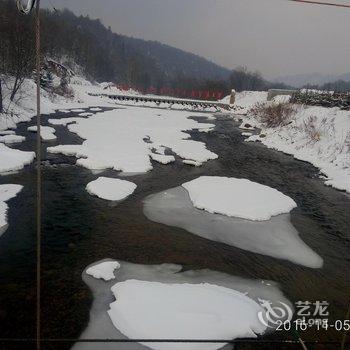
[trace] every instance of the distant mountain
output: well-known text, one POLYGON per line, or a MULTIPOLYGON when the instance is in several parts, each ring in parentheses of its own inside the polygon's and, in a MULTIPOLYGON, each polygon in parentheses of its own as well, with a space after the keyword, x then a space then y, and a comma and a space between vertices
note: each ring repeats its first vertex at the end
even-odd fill
POLYGON ((128 46, 145 57, 152 60, 161 71, 164 72, 165 76, 171 78, 182 77, 187 78, 192 77, 200 80, 204 79, 221 80, 226 80, 232 72, 228 69, 220 66, 200 56, 154 41, 146 41, 141 39, 137 39, 124 36, 123 39, 128 46))
POLYGON ((288 85, 298 88, 302 87, 309 84, 312 85, 323 85, 327 83, 334 82, 340 80, 346 81, 350 81, 350 73, 339 75, 326 75, 319 73, 314 73, 310 74, 304 74, 290 75, 278 77, 273 80, 276 82, 282 82, 288 85))
POLYGON ((110 28, 106 28, 99 20, 93 20, 86 16, 77 16, 67 10, 52 12, 46 10, 43 14, 43 47, 49 55, 55 58, 67 57, 82 67, 87 75, 98 81, 112 81, 144 86, 161 86, 172 85, 180 80, 228 80, 231 71, 204 58, 158 42, 141 40, 118 34, 112 32, 110 28))
MULTIPOLYGON (((42 34, 42 55, 50 58, 95 81, 111 81, 117 83, 124 83, 143 88, 153 86, 157 88, 162 87, 180 88, 194 86, 215 81, 228 81, 231 71, 197 55, 157 42, 132 38, 124 35, 113 33, 110 28, 106 28, 98 19, 94 20, 86 16, 78 16, 68 10, 51 11, 47 9, 41 9, 42 34)), ((21 16, 16 7, 16 2, 12 0, 0 0, 0 34, 1 42, 0 53, 7 56, 7 48, 11 46, 16 38, 20 53, 23 48, 20 43, 27 43, 29 48, 33 47, 34 35, 32 28, 34 16, 21 16)), ((28 65, 33 65, 26 70, 31 73, 34 68, 32 60, 32 52, 26 49, 25 52, 29 55, 28 65)), ((15 63, 13 58, 7 57, 9 67, 15 63)), ((0 55, 0 71, 2 68, 2 56, 0 55)))

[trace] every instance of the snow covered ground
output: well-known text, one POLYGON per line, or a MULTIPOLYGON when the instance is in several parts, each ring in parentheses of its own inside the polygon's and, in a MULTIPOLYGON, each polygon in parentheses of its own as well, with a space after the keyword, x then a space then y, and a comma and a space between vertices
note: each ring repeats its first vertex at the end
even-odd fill
MULTIPOLYGON (((261 142, 268 147, 293 155, 296 159, 309 162, 321 170, 319 171, 326 176, 325 184, 350 193, 350 111, 345 111, 338 108, 329 108, 313 106, 296 106, 296 112, 291 118, 290 122, 286 125, 275 128, 267 128, 255 117, 249 113, 249 109, 254 106, 257 102, 266 102, 266 93, 262 92, 245 92, 237 94, 236 104, 234 114, 242 114, 243 123, 247 123, 261 129, 262 138, 258 134, 250 137, 245 141, 257 141, 261 142)), ((286 96, 276 96, 273 102, 286 102, 286 96)))
POLYGON ((14 197, 21 191, 23 187, 21 185, 9 184, 3 184, 5 185, 0 185, 0 237, 3 232, 4 232, 4 228, 6 228, 7 222, 7 213, 8 207, 6 203, 9 200, 14 197))
POLYGON ((288 213, 297 206, 294 200, 275 189, 244 179, 213 176, 203 176, 182 185, 188 192, 194 206, 199 209, 203 209, 211 213, 216 213, 251 220, 255 220, 259 221, 272 219, 270 218, 279 214, 288 213))
POLYGON ((112 201, 120 201, 126 198, 133 193, 137 186, 137 185, 129 181, 119 179, 115 178, 99 177, 99 178, 87 184, 86 189, 90 194, 98 196, 100 198, 112 201))
MULTIPOLYGON (((291 311, 285 315, 283 320, 290 319, 293 313, 292 305, 283 295, 275 282, 271 281, 245 279, 219 272, 208 270, 182 271, 182 266, 173 264, 151 265, 141 265, 120 261, 120 266, 115 274, 115 279, 104 282, 83 272, 83 279, 92 291, 94 299, 90 314, 90 321, 80 339, 99 338, 125 339, 148 338, 182 338, 195 339, 222 338, 231 339, 244 336, 255 338, 257 333, 263 333, 267 327, 259 321, 258 312, 266 316, 266 311, 261 304, 262 300, 269 300, 272 305, 279 306, 283 303, 291 311)), ((139 343, 104 344, 105 350, 145 350, 150 348, 157 350, 202 350, 229 349, 233 347, 220 343, 139 343)), ((80 342, 74 345, 72 350, 100 350, 100 344, 80 342)), ((86 271, 105 262, 116 262, 108 259, 90 265, 86 271)))
POLYGON ((76 119, 74 123, 67 126, 70 131, 75 133, 85 140, 82 145, 60 145, 48 148, 48 152, 74 155, 78 158, 77 164, 93 170, 108 169, 120 170, 127 173, 141 173, 149 171, 153 168, 150 157, 154 160, 163 163, 167 163, 174 160, 173 157, 164 156, 164 147, 171 149, 173 153, 184 159, 200 163, 217 158, 216 154, 208 150, 204 143, 190 139, 190 135, 183 130, 197 130, 205 132, 211 130, 215 125, 207 123, 200 123, 188 117, 197 114, 182 111, 162 110, 147 108, 130 107, 102 112, 87 118, 76 119))

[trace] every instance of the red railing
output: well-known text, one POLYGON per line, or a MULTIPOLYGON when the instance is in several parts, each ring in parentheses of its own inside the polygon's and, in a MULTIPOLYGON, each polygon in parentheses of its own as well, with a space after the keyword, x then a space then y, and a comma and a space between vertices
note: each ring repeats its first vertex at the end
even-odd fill
POLYGON ((164 87, 158 88, 151 86, 145 89, 140 87, 135 86, 131 86, 127 84, 120 84, 115 86, 120 90, 125 91, 133 90, 138 92, 142 94, 152 94, 156 95, 177 97, 184 98, 200 100, 210 100, 215 101, 220 100, 224 97, 224 93, 221 91, 199 90, 194 89, 190 90, 184 89, 164 87))

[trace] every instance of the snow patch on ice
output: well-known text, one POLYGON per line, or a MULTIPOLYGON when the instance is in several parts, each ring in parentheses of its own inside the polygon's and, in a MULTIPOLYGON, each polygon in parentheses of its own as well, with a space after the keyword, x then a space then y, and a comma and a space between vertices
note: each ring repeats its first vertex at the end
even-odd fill
MULTIPOLYGON (((260 221, 255 221, 249 220, 217 214, 213 214, 206 211, 195 208, 192 203, 187 191, 181 186, 179 186, 147 197, 144 201, 144 213, 146 217, 153 221, 171 226, 182 228, 192 233, 210 240, 220 242, 252 252, 290 261, 294 263, 314 268, 320 268, 323 264, 323 259, 304 243, 291 223, 289 214, 283 214, 272 217, 270 220, 260 221)), ((218 197, 213 193, 214 198, 218 197)))
POLYGON ((81 118, 75 117, 69 117, 67 118, 53 119, 49 119, 48 122, 53 125, 61 125, 65 126, 71 123, 75 123, 79 120, 81 120, 81 118))
POLYGON ((7 215, 8 205, 5 203, 9 200, 14 197, 22 190, 23 186, 19 185, 9 184, 0 185, 0 237, 3 232, 2 228, 7 225, 7 215))
POLYGON ((202 163, 192 160, 186 159, 184 159, 183 162, 185 164, 195 166, 197 167, 202 165, 202 163))
POLYGON ((92 266, 85 270, 87 274, 93 276, 94 278, 101 279, 107 281, 111 280, 115 278, 114 273, 115 270, 120 268, 120 266, 119 262, 115 261, 106 261, 92 266))
POLYGON ((130 107, 126 109, 118 109, 100 113, 85 119, 76 120, 76 124, 69 124, 67 128, 85 140, 82 145, 66 145, 47 148, 49 152, 54 153, 75 154, 78 159, 76 163, 89 169, 112 169, 130 173, 138 173, 147 172, 153 168, 149 157, 153 155, 152 148, 157 149, 161 146, 167 147, 183 159, 191 159, 200 163, 217 158, 216 154, 208 150, 204 143, 188 139, 190 135, 184 131, 196 129, 200 130, 214 128, 214 124, 200 123, 190 118, 194 114, 185 112, 130 107), (147 143, 143 139, 148 139, 147 143))
POLYGON ((115 178, 99 177, 99 178, 87 184, 86 189, 91 195, 95 195, 100 198, 112 201, 119 201, 124 199, 131 195, 137 187, 137 185, 129 181, 119 179, 115 178))
MULTIPOLYGON (((262 334, 267 327, 260 323, 257 316, 259 312, 264 312, 263 308, 256 302, 240 292, 227 288, 207 283, 197 284, 182 283, 174 284, 136 280, 129 280, 115 284, 111 289, 116 299, 110 306, 109 314, 115 327, 117 328, 130 339, 231 339, 248 337, 256 339, 256 334, 262 334)), ((152 343, 147 345, 156 350, 169 349, 217 349, 223 346, 217 344, 187 345, 152 343)))
POLYGON ((152 153, 150 153, 150 155, 151 159, 158 162, 162 164, 168 164, 175 161, 175 157, 171 155, 167 155, 152 153))
POLYGON ((25 165, 29 164, 34 160, 35 154, 34 152, 27 152, 14 149, 8 147, 0 142, 0 173, 5 173, 15 171, 22 169, 25 165))
MULTIPOLYGON (((40 133, 42 140, 47 141, 56 140, 57 138, 55 134, 55 129, 51 127, 47 126, 40 126, 40 133)), ((30 126, 29 128, 28 126, 28 131, 35 132, 37 132, 37 126, 30 126)))
POLYGON ((15 131, 13 130, 3 130, 5 131, 0 131, 0 135, 15 135, 15 131))
POLYGON ((1 136, 0 137, 0 142, 3 143, 7 144, 18 143, 22 142, 26 139, 25 138, 24 136, 9 134, 1 136))
POLYGON ((194 206, 199 209, 204 209, 210 213, 214 213, 251 220, 268 220, 272 217, 283 213, 287 213, 297 206, 294 200, 275 189, 246 179, 212 176, 203 176, 183 184, 182 186, 187 190, 194 206))
MULTIPOLYGON (((123 298, 120 305, 132 304, 131 295, 117 295, 115 300, 111 291, 116 282, 124 288, 131 288, 136 297, 142 299, 151 298, 149 308, 146 304, 142 305, 140 310, 134 310, 137 314, 143 310, 149 311, 140 315, 140 319, 133 318, 128 326, 134 333, 134 328, 142 323, 147 331, 144 338, 150 339, 154 332, 160 332, 166 325, 168 334, 160 333, 160 338, 164 338, 167 334, 170 338, 186 336, 192 329, 199 334, 190 333, 188 338, 192 339, 198 334, 205 338, 211 336, 217 339, 224 331, 230 332, 227 339, 232 339, 239 331, 248 332, 254 337, 253 329, 261 329, 257 316, 253 317, 250 312, 255 308, 259 308, 260 300, 269 300, 275 306, 284 303, 293 309, 292 305, 283 295, 274 281, 249 280, 219 272, 208 270, 182 271, 182 266, 173 264, 151 265, 140 265, 119 261, 120 267, 114 280, 106 282, 95 279, 83 273, 83 279, 92 291, 94 299, 90 314, 90 322, 80 338, 85 339, 97 338, 104 339, 129 339, 121 330, 114 326, 107 312, 110 308, 111 303, 117 306, 119 297, 123 298), (250 318, 245 330, 239 323, 239 311, 245 308, 249 309, 250 318), (165 326, 155 329, 145 325, 147 317, 155 324, 164 322, 165 326), (236 311, 231 312, 229 319, 227 311, 222 309, 224 300, 230 308, 237 303, 236 311), (180 320, 188 310, 192 312, 187 313, 188 320, 180 324, 172 322, 180 320), (168 290, 172 293, 168 296, 163 293, 158 303, 158 293, 162 290, 168 290), (200 329, 198 325, 211 328, 208 334, 202 334, 206 328, 200 329), (138 292, 134 287, 140 283, 142 288, 138 292), (222 327, 212 326, 214 322, 221 323, 222 327), (203 296, 193 295, 197 291, 203 292, 203 296), (154 299, 149 292, 155 290, 154 299), (167 305, 160 307, 172 297, 167 305), (204 305, 205 300, 210 301, 204 305), (147 294, 143 295, 144 290, 147 294)), ((118 350, 146 350, 150 348, 156 349, 197 350, 232 349, 231 345, 219 343, 202 344, 194 343, 150 343, 146 344, 121 342, 117 344, 118 350)), ((100 344, 81 342, 75 344, 71 350, 100 350, 100 344)), ((105 350, 116 350, 116 344, 107 343, 103 345, 105 350)), ((132 306, 125 312, 129 312, 137 308, 132 306)), ((247 313, 244 317, 244 321, 249 319, 247 313)), ((89 266, 101 264, 101 261, 89 266)))

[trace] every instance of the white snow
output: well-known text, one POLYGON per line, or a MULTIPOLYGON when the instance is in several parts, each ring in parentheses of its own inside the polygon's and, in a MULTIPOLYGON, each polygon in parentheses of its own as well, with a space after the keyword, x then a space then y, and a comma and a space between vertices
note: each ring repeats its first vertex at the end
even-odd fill
POLYGON ((14 149, 8 147, 0 142, 0 173, 5 173, 22 169, 25 165, 29 164, 34 160, 35 154, 34 152, 27 152, 14 149))
POLYGON ((291 122, 286 125, 275 128, 265 128, 254 116, 248 115, 244 120, 261 129, 261 133, 266 136, 262 138, 257 135, 253 135, 245 141, 258 141, 269 147, 283 152, 292 155, 297 159, 309 162, 319 169, 321 173, 325 174, 327 178, 325 184, 350 193, 350 111, 341 110, 338 108, 328 108, 311 106, 307 107, 295 105, 296 109, 296 113, 292 116, 291 122))
POLYGON ((95 195, 100 198, 112 201, 119 201, 124 199, 133 193, 137 186, 137 185, 129 181, 119 179, 115 178, 99 177, 99 178, 87 184, 86 189, 91 195, 95 195))
POLYGON ((92 111, 102 111, 102 109, 98 107, 94 107, 89 109, 92 111))
MULTIPOLYGON (((40 133, 42 140, 47 141, 56 140, 57 138, 55 134, 55 129, 51 127, 47 126, 40 126, 40 133)), ((28 131, 35 132, 37 132, 37 126, 30 126, 32 127, 28 127, 28 131)))
POLYGON ((0 230, 3 226, 7 225, 7 215, 8 205, 5 203, 9 200, 14 197, 22 190, 23 186, 19 185, 11 184, 3 184, 5 185, 0 185, 0 230))
POLYGON ((26 139, 25 138, 24 136, 9 134, 1 136, 0 137, 0 142, 3 143, 7 144, 18 143, 22 142, 26 139))
POLYGON ((193 160, 192 160, 187 159, 183 160, 183 163, 188 165, 197 166, 195 167, 201 166, 201 163, 197 162, 193 160))
POLYGON ((85 113, 79 113, 79 116, 84 117, 90 116, 94 114, 87 112, 83 112, 85 113))
POLYGON ((49 123, 53 125, 61 125, 65 126, 71 123, 75 123, 79 120, 81 120, 81 118, 75 117, 66 117, 68 118, 51 119, 48 120, 49 123))
POLYGON ((152 153, 150 153, 150 155, 151 159, 158 162, 162 164, 168 164, 175 161, 175 157, 171 155, 167 155, 152 153))
MULTIPOLYGON (((104 339, 116 339, 125 340, 130 339, 117 328, 113 324, 107 312, 111 308, 110 304, 114 297, 110 288, 117 283, 124 282, 123 289, 133 287, 133 294, 121 295, 122 299, 120 305, 132 304, 135 296, 144 300, 152 297, 150 305, 142 304, 140 309, 136 310, 139 302, 135 300, 135 306, 126 310, 127 316, 131 318, 131 313, 134 309, 136 313, 128 325, 132 330, 143 323, 148 332, 145 337, 149 339, 155 332, 159 333, 166 327, 167 329, 183 317, 189 318, 187 322, 168 330, 171 338, 177 337, 180 332, 189 334, 192 328, 191 339, 198 334, 202 335, 207 328, 199 329, 200 325, 213 327, 208 332, 207 337, 212 335, 216 338, 226 330, 230 339, 240 330, 244 332, 251 332, 250 326, 254 326, 257 321, 256 315, 250 319, 248 313, 244 315, 242 319, 247 320, 247 329, 243 329, 242 325, 238 325, 237 329, 233 326, 240 322, 238 311, 243 309, 252 311, 261 304, 261 300, 269 300, 272 304, 277 306, 283 304, 290 308, 291 312, 280 321, 291 319, 293 312, 293 307, 281 292, 277 283, 269 281, 246 279, 223 273, 206 269, 200 270, 186 270, 180 265, 169 264, 153 265, 142 265, 119 261, 120 266, 114 280, 107 282, 92 278, 83 272, 82 278, 90 288, 94 298, 90 313, 90 321, 80 338, 84 340, 93 338, 104 339), (156 324, 164 322, 165 326, 148 330, 152 327, 145 325, 148 318, 156 324), (169 295, 162 294, 158 304, 156 299, 163 290, 171 290, 169 295), (226 300, 229 310, 223 310, 223 304, 226 300), (230 308, 237 305, 235 312, 229 312, 230 308), (136 290, 135 287, 139 282, 142 288, 136 290), (202 296, 194 293, 203 291, 202 296), (212 326, 215 321, 220 324, 212 326), (191 325, 189 320, 194 320, 191 325), (154 289, 155 295, 151 294, 154 289), (189 298, 198 299, 198 301, 189 298)), ((135 350, 156 349, 197 350, 232 349, 229 345, 222 343, 199 344, 195 343, 187 344, 153 343, 143 344, 137 343, 129 344, 118 343, 117 348, 123 350, 131 348, 135 350)), ((81 342, 77 342, 71 350, 100 350, 100 344, 81 342)), ((105 343, 104 350, 114 350, 116 345, 105 343)), ((159 334, 164 339, 165 334, 159 334)), ((94 263, 100 264, 105 260, 94 263)), ((117 294, 117 303, 120 298, 117 294)), ((271 330, 275 329, 274 325, 271 330)))
POLYGON ((15 135, 15 131, 13 130, 3 130, 5 131, 0 131, 0 135, 15 135))
POLYGON ((128 108, 102 112, 88 118, 76 120, 76 124, 69 124, 67 128, 85 140, 82 145, 61 145, 47 148, 52 153, 75 154, 78 159, 77 164, 87 168, 97 170, 109 168, 129 173, 139 173, 146 172, 152 169, 150 158, 153 149, 166 146, 183 159, 190 159, 199 163, 218 158, 216 154, 208 150, 203 142, 191 140, 186 130, 198 129, 199 131, 214 127, 214 124, 201 123, 189 118, 196 114, 180 111, 162 110, 134 107, 128 108))
POLYGON ((106 261, 92 266, 85 270, 87 274, 93 276, 94 278, 101 279, 107 281, 111 280, 115 278, 114 273, 115 270, 120 268, 120 266, 119 262, 115 261, 106 261))
POLYGON ((237 217, 250 220, 268 220, 272 217, 283 213, 287 213, 297 206, 294 200, 273 188, 245 179, 211 176, 203 176, 182 185, 188 192, 194 206, 199 209, 203 209, 211 213, 217 213, 233 217, 237 217))
MULTIPOLYGON (((251 107, 255 104, 259 102, 266 102, 268 93, 265 91, 242 91, 244 92, 240 92, 236 93, 236 97, 235 102, 233 109, 233 113, 236 114, 246 114, 251 107)), ((224 101, 228 99, 229 101, 229 96, 225 98, 224 97, 224 101)))
MULTIPOLYGON (((264 312, 263 308, 253 300, 241 293, 231 289, 206 283, 198 284, 171 284, 138 280, 129 280, 115 284, 111 289, 116 299, 110 306, 109 314, 115 327, 131 339, 233 339, 243 337, 254 338, 265 331, 266 327, 260 323, 257 316, 259 312, 264 312)), ((170 343, 166 344, 158 343, 146 344, 153 349, 159 350, 168 349, 219 349, 223 344, 182 344, 170 343)))

